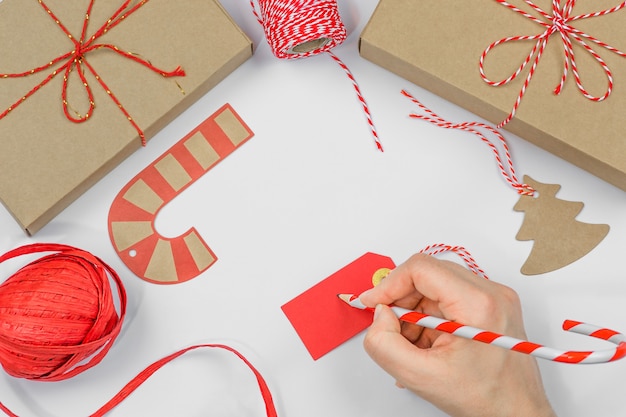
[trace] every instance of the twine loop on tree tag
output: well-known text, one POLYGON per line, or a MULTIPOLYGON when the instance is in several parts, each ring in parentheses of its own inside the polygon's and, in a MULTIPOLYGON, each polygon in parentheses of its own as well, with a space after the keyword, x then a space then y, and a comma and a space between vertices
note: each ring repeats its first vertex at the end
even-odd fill
POLYGON ((525 274, 536 274, 548 272, 565 266, 585 255, 600 243, 609 231, 609 226, 602 224, 589 224, 577 221, 575 218, 582 208, 582 203, 571 203, 557 199, 555 195, 560 186, 542 184, 525 175, 523 183, 518 180, 507 143, 503 135, 491 126, 478 122, 452 123, 440 117, 403 89, 402 93, 422 110, 422 114, 410 113, 410 117, 427 121, 437 126, 450 129, 456 129, 473 133, 489 146, 494 154, 498 167, 506 180, 521 197, 514 209, 526 212, 527 216, 517 236, 517 240, 534 240, 535 244, 531 253, 521 270, 525 274), (500 143, 504 158, 500 154, 500 150, 479 128, 492 134, 500 143))
POLYGON ((9 113, 47 84, 59 74, 63 73, 62 99, 63 111, 67 119, 75 123, 81 123, 87 121, 95 110, 94 96, 85 74, 85 69, 91 73, 138 133, 142 143, 145 147, 146 141, 144 133, 125 108, 87 59, 88 54, 97 50, 108 50, 136 62, 158 74, 164 77, 185 76, 184 70, 179 67, 172 71, 164 71, 154 66, 147 60, 141 58, 136 54, 121 50, 115 45, 95 42, 102 36, 126 19, 150 0, 143 0, 131 6, 132 0, 125 0, 122 4, 104 24, 90 36, 87 33, 91 13, 95 0, 90 0, 85 16, 80 37, 77 39, 42 0, 37 0, 43 9, 54 21, 57 26, 72 43, 72 50, 53 59, 41 66, 19 73, 0 74, 0 79, 26 77, 50 69, 54 69, 48 76, 0 114, 0 119, 4 118, 9 113), (70 76, 75 69, 90 103, 88 110, 83 114, 70 110, 67 94, 70 76))
POLYGON ((530 185, 520 182, 517 177, 509 149, 506 140, 500 132, 492 127, 486 124, 478 122, 471 122, 453 123, 444 119, 428 108, 406 91, 402 89, 402 94, 407 97, 422 110, 426 114, 420 114, 412 113, 408 115, 412 118, 421 119, 429 122, 437 126, 450 129, 456 129, 469 132, 479 137, 482 141, 488 145, 494 154, 498 166, 506 181, 521 195, 533 196, 536 192, 530 185), (500 156, 500 151, 496 145, 483 134, 479 129, 483 129, 492 134, 500 142, 504 154, 504 158, 500 156))
POLYGON ((562 0, 552 0, 552 8, 551 13, 545 11, 530 0, 524 0, 526 4, 536 11, 544 20, 538 18, 518 8, 503 0, 495 0, 500 4, 540 25, 545 28, 544 32, 536 35, 516 36, 503 38, 492 43, 483 52, 480 58, 479 65, 480 75, 485 82, 492 86, 498 87, 509 83, 518 77, 528 64, 532 64, 512 109, 507 117, 496 126, 500 128, 509 123, 515 115, 535 72, 550 37, 558 34, 561 38, 563 49, 563 72, 559 83, 554 90, 555 95, 560 94, 571 69, 579 90, 587 99, 598 102, 606 99, 611 94, 613 86, 613 78, 611 70, 606 63, 590 44, 594 44, 625 58, 625 53, 582 31, 572 26, 571 23, 580 20, 607 15, 618 11, 626 6, 626 0, 612 8, 592 13, 577 15, 572 15, 576 0, 565 0, 561 6, 562 0), (520 41, 536 41, 535 45, 519 67, 508 77, 499 81, 494 81, 487 77, 484 70, 484 62, 489 52, 499 45, 520 41), (583 85, 579 74, 573 49, 574 41, 585 49, 602 68, 607 79, 607 87, 604 94, 597 96, 590 94, 583 85))
POLYGON ((259 6, 257 11, 255 0, 249 0, 254 15, 263 28, 268 43, 273 53, 277 58, 284 59, 304 58, 322 53, 328 53, 345 72, 352 83, 358 99, 361 104, 375 144, 379 150, 384 151, 381 143, 367 103, 355 78, 345 63, 330 50, 339 45, 347 38, 347 33, 339 14, 336 0, 256 0, 259 6))

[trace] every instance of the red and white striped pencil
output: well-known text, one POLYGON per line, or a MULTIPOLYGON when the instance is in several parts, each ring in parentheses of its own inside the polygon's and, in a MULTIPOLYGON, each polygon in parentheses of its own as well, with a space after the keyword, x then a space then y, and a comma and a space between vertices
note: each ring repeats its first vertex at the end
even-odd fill
MULTIPOLYGON (((400 320, 428 328, 452 334, 461 337, 474 340, 541 358, 557 362, 576 364, 604 363, 622 359, 626 354, 626 337, 622 334, 612 330, 576 321, 566 320, 563 324, 564 330, 589 336, 608 341, 615 344, 615 348, 602 350, 588 351, 567 351, 555 349, 541 345, 454 322, 392 305, 390 307, 400 320)), ((373 312, 373 308, 365 306, 355 294, 338 294, 339 298, 352 307, 373 312)))

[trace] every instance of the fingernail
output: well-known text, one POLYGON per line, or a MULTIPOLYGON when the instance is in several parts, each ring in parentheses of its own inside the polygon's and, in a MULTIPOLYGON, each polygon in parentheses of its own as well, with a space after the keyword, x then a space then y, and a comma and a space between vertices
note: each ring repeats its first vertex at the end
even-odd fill
POLYGON ((370 292, 371 292, 372 289, 370 289, 363 291, 359 296, 360 298, 360 296, 368 294, 370 292))
POLYGON ((382 304, 377 304, 374 311, 374 319, 376 319, 380 314, 382 310, 382 304))

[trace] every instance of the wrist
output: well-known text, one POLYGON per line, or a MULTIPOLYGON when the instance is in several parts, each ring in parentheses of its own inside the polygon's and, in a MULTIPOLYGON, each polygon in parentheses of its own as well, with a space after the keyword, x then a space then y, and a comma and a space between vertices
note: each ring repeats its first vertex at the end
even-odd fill
POLYGON ((557 417, 557 416, 547 398, 543 397, 544 398, 538 398, 534 400, 528 401, 522 404, 518 404, 516 408, 511 410, 510 417, 557 417))

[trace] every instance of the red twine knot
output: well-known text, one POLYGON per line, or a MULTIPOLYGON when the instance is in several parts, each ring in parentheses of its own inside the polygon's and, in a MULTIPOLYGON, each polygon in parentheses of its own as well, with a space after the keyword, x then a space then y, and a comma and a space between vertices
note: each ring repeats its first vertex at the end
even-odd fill
POLYGON ((63 73, 62 101, 64 113, 68 120, 77 123, 86 122, 93 113, 95 106, 93 94, 86 77, 84 67, 91 73, 138 133, 144 147, 146 143, 144 133, 96 71, 89 63, 86 58, 90 52, 101 49, 112 51, 124 57, 134 61, 165 77, 184 76, 185 72, 179 67, 170 72, 162 70, 154 66, 148 61, 140 58, 135 54, 120 50, 116 45, 96 43, 96 40, 123 21, 150 0, 143 0, 131 7, 129 6, 133 0, 125 0, 112 16, 91 36, 87 36, 88 25, 95 0, 91 0, 86 11, 80 38, 74 37, 70 32, 42 0, 37 0, 42 7, 74 45, 72 50, 52 60, 46 64, 21 73, 0 74, 0 78, 16 78, 29 76, 51 68, 60 63, 46 78, 13 104, 0 114, 0 120, 44 86, 59 74, 63 73), (89 101, 89 108, 83 116, 74 110, 75 116, 70 111, 67 96, 68 83, 70 75, 75 68, 89 101))
POLYGON ((120 278, 113 269, 92 254, 70 246, 55 244, 33 244, 20 247, 0 256, 0 263, 15 257, 41 252, 55 252, 34 261, 20 269, 0 285, 0 363, 7 373, 15 377, 33 380, 58 381, 70 378, 98 364, 108 352, 121 329, 126 310, 126 293, 120 278), (117 288, 118 314, 110 281, 114 282, 117 288))
POLYGON ((560 81, 554 90, 555 94, 559 95, 571 70, 579 90, 587 99, 598 102, 604 100, 611 94, 613 86, 613 79, 611 70, 605 62, 590 44, 594 44, 610 51, 622 57, 626 57, 625 53, 570 25, 570 23, 578 20, 607 15, 626 7, 626 0, 612 8, 597 12, 571 16, 577 0, 566 0, 561 6, 561 0, 552 0, 552 9, 551 14, 543 10, 530 0, 524 0, 526 4, 536 11, 545 21, 534 16, 514 6, 503 0, 495 0, 500 4, 544 27, 544 32, 537 35, 507 37, 494 42, 485 49, 481 55, 479 68, 481 76, 485 82, 495 87, 507 84, 512 81, 532 62, 529 72, 512 109, 508 116, 496 127, 501 128, 513 119, 530 82, 549 39, 553 34, 560 33, 564 54, 563 74, 560 81), (486 56, 495 47, 509 42, 524 41, 535 40, 536 42, 533 48, 515 72, 507 78, 500 81, 493 81, 486 76, 483 67, 486 56), (580 78, 573 48, 573 40, 583 47, 598 63, 602 68, 607 79, 607 87, 604 94, 600 96, 594 96, 587 91, 580 78))

